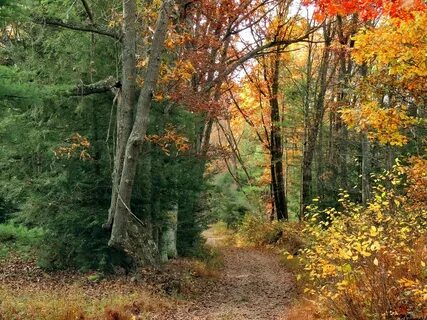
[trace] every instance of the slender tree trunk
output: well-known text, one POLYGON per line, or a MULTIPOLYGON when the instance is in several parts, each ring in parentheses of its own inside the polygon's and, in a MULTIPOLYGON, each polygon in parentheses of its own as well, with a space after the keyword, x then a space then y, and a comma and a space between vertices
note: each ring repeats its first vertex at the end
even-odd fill
POLYGON ((310 133, 310 116, 311 90, 312 75, 313 59, 313 43, 309 43, 308 46, 307 62, 306 67, 306 74, 305 93, 303 101, 304 103, 303 117, 304 121, 304 131, 303 154, 303 159, 301 169, 301 175, 302 177, 300 193, 300 204, 299 221, 303 220, 305 208, 307 204, 307 200, 310 194, 309 192, 311 185, 311 172, 309 164, 306 153, 308 140, 308 137, 310 133))
POLYGON ((366 205, 370 197, 370 186, 369 177, 371 170, 371 152, 370 143, 368 139, 365 134, 362 137, 362 201, 363 205, 366 205))
POLYGON ((288 212, 285 188, 283 166, 283 147, 280 111, 278 96, 280 69, 280 53, 278 48, 273 65, 272 87, 270 100, 271 122, 271 127, 270 131, 271 139, 271 165, 272 185, 274 200, 274 205, 276 210, 277 220, 288 220, 288 212))
POLYGON ((306 121, 306 123, 309 127, 306 131, 306 135, 304 143, 302 173, 302 187, 301 198, 300 219, 303 219, 307 207, 311 201, 312 194, 311 190, 312 186, 312 166, 320 129, 324 114, 324 105, 326 92, 328 85, 328 75, 330 60, 330 38, 331 40, 330 31, 330 22, 324 28, 325 47, 323 53, 320 68, 319 70, 318 83, 319 90, 316 97, 315 106, 315 112, 313 121, 306 121))

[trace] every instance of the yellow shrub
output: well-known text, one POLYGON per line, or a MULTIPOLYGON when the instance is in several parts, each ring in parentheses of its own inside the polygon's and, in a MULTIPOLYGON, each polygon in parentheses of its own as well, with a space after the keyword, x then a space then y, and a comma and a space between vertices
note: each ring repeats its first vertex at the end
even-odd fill
POLYGON ((402 317, 422 318, 427 316, 427 274, 426 270, 427 252, 427 210, 409 206, 406 197, 398 194, 396 190, 403 189, 401 176, 404 171, 400 166, 395 166, 393 172, 377 177, 371 202, 365 207, 352 203, 348 194, 343 191, 340 201, 342 205, 342 210, 329 209, 320 211, 317 207, 310 208, 310 218, 304 231, 310 239, 308 246, 302 250, 301 261, 304 266, 305 277, 309 284, 304 291, 319 296, 324 304, 329 306, 334 313, 346 319, 362 320, 369 319, 395 319, 402 317))

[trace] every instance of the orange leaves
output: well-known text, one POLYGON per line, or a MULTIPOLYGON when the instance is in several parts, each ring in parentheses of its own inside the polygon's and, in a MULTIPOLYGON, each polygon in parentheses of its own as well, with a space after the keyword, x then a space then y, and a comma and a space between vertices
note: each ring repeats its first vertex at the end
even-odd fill
POLYGON ((180 60, 175 63, 175 64, 173 68, 169 69, 167 68, 163 70, 162 74, 162 78, 159 83, 165 83, 173 81, 177 81, 181 80, 186 82, 190 80, 195 71, 195 69, 192 64, 191 61, 187 60, 180 60))
POLYGON ((89 141, 86 137, 82 137, 79 133, 74 133, 67 141, 68 145, 61 147, 56 148, 53 152, 58 159, 62 159, 67 158, 65 159, 77 158, 81 160, 88 160, 92 159, 88 151, 91 146, 89 141))
POLYGON ((165 154, 169 156, 171 147, 174 145, 178 153, 188 151, 190 148, 189 142, 187 138, 177 133, 174 127, 170 124, 166 126, 165 132, 162 136, 156 135, 146 135, 145 140, 150 142, 159 146, 165 154))

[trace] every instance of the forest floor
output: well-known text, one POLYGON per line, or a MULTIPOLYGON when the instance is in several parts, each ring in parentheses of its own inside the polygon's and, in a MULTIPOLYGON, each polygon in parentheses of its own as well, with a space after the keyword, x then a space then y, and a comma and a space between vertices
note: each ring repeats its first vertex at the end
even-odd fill
POLYGON ((159 269, 144 269, 133 275, 119 274, 105 277, 94 274, 80 274, 69 271, 48 273, 37 267, 34 261, 23 260, 18 257, 13 257, 0 264, 0 319, 50 319, 54 320, 73 319, 121 319, 199 320, 289 319, 286 314, 295 293, 292 275, 281 265, 278 256, 271 252, 250 248, 241 248, 228 244, 224 235, 218 234, 213 228, 204 233, 208 245, 215 253, 216 261, 212 267, 209 263, 177 258, 159 269))

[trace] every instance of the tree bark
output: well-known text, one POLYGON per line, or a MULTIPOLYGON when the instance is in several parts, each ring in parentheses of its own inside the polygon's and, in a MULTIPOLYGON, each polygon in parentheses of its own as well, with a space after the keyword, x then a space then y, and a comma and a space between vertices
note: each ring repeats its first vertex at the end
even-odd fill
MULTIPOLYGON (((144 83, 138 99, 136 114, 132 130, 126 144, 126 146, 120 182, 109 245, 113 246, 126 252, 133 257, 141 264, 155 264, 158 260, 158 249, 156 243, 152 240, 149 232, 147 232, 147 226, 138 219, 132 212, 130 208, 130 204, 139 157, 141 153, 144 140, 148 124, 153 93, 156 87, 159 74, 161 57, 168 28, 169 14, 172 4, 172 0, 165 0, 160 10, 158 19, 151 46, 148 64, 144 79, 144 83)), ((133 1, 125 0, 123 4, 126 4, 133 1)))
POLYGON ((280 111, 278 99, 279 80, 280 72, 280 57, 279 46, 275 55, 272 67, 272 87, 270 100, 271 124, 270 132, 271 140, 271 146, 270 150, 271 154, 271 174, 274 205, 276 214, 278 220, 288 220, 288 212, 285 188, 283 166, 283 147, 280 111))
POLYGON ((362 202, 364 206, 368 203, 370 196, 370 181, 369 177, 371 170, 371 152, 370 143, 366 135, 364 134, 363 133, 362 140, 362 202))
POLYGON ((123 25, 122 74, 122 86, 117 105, 117 122, 116 147, 114 159, 114 165, 112 179, 112 194, 107 223, 103 227, 111 229, 115 215, 116 206, 117 202, 121 176, 125 153, 125 147, 131 131, 132 127, 133 110, 135 102, 136 72, 136 9, 136 0, 125 0, 123 3, 123 25))
POLYGON ((66 92, 65 95, 71 97, 87 96, 93 94, 104 93, 112 91, 115 87, 117 89, 121 84, 113 77, 111 76, 107 78, 94 83, 88 84, 80 84, 66 92))

